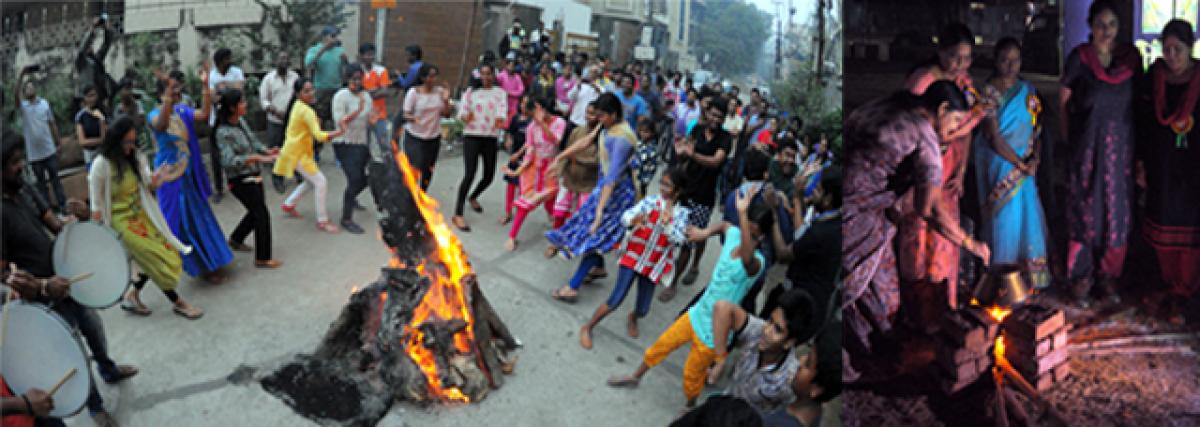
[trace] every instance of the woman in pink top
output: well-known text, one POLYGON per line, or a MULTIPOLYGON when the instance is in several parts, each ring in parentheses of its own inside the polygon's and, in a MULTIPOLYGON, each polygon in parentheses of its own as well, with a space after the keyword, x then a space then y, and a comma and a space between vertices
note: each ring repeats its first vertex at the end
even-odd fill
POLYGON ((523 161, 516 170, 507 170, 506 174, 511 176, 520 175, 521 194, 516 202, 517 214, 513 223, 506 246, 509 251, 515 250, 517 243, 516 238, 523 223, 529 213, 540 204, 544 206, 547 213, 552 216, 555 197, 558 189, 557 178, 548 172, 558 154, 558 146, 566 127, 566 121, 553 114, 552 101, 546 98, 535 98, 527 102, 527 109, 532 112, 533 119, 526 132, 526 143, 523 161))
POLYGON ((515 72, 515 63, 511 60, 504 60, 502 63, 503 70, 496 76, 500 86, 507 94, 508 109, 507 110, 507 119, 504 126, 506 127, 518 110, 519 99, 525 91, 525 86, 521 76, 515 72))
POLYGON ((408 156, 410 164, 420 172, 420 184, 423 191, 428 189, 438 155, 441 135, 440 118, 450 116, 452 108, 448 90, 440 84, 438 67, 425 63, 418 71, 418 85, 409 89, 404 99, 403 112, 406 123, 404 127, 405 131, 404 152, 408 156))
POLYGON ((574 71, 574 66, 569 63, 563 65, 563 73, 557 79, 555 85, 555 92, 558 110, 564 114, 570 111, 571 107, 569 92, 580 82, 574 71))

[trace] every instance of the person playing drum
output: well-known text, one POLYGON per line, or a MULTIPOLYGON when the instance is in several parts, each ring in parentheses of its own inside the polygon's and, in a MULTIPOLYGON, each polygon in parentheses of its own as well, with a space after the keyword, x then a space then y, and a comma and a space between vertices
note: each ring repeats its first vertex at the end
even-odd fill
MULTIPOLYGON (((99 367, 100 376, 109 384, 118 383, 139 373, 135 367, 117 364, 109 357, 102 323, 94 310, 81 305, 69 296, 67 279, 56 276, 51 259, 52 242, 46 231, 57 234, 62 225, 46 203, 24 182, 21 174, 25 165, 24 142, 20 135, 10 134, 4 136, 0 146, 3 192, 0 237, 0 265, 3 269, 3 278, 24 300, 45 303, 81 333, 99 367), (19 271, 10 271, 10 265, 15 265, 19 271)), ((111 416, 105 411, 100 394, 93 388, 86 403, 96 425, 104 427, 117 425, 111 416)))
POLYGON ((60 419, 47 418, 50 411, 54 408, 53 399, 46 391, 34 388, 19 396, 15 395, 0 376, 0 413, 3 413, 3 425, 28 426, 50 426, 66 426, 60 419))

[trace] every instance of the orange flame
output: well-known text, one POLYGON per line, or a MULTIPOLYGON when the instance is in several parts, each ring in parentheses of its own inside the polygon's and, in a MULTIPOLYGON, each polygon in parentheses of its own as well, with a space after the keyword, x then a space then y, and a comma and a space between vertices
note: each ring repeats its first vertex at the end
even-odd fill
POLYGON ((1003 307, 993 306, 986 309, 987 313, 995 320, 999 323, 1003 321, 1012 311, 1012 309, 1003 307))
MULTIPOLYGON (((454 346, 460 353, 470 353, 474 342, 473 328, 474 320, 468 306, 461 280, 472 272, 461 243, 451 230, 438 210, 438 202, 421 190, 418 182, 419 172, 412 167, 406 155, 393 143, 396 161, 407 187, 411 191, 415 204, 424 220, 427 231, 434 239, 436 246, 433 256, 415 267, 419 274, 430 279, 431 283, 421 302, 414 310, 412 321, 408 324, 409 340, 406 347, 409 355, 420 368, 427 380, 430 396, 452 401, 469 402, 469 398, 455 387, 442 388, 437 364, 432 351, 423 345, 424 334, 418 327, 431 318, 443 320, 461 319, 467 323, 467 328, 454 336, 454 346)), ((394 254, 388 265, 402 269, 406 265, 394 254)))
POLYGON ((998 363, 1004 358, 1005 350, 1005 344, 1003 338, 1003 333, 996 337, 994 352, 996 359, 998 363))

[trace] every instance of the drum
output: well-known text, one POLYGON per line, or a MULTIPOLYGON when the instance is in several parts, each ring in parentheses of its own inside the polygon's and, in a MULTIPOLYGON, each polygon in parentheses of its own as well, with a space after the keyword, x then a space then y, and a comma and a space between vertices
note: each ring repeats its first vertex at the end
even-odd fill
POLYGON ((129 259, 126 251, 116 234, 106 227, 90 222, 76 222, 67 225, 62 229, 54 243, 52 254, 52 260, 56 275, 64 277, 71 277, 86 273, 93 273, 90 277, 71 285, 70 294, 73 299, 82 305, 94 308, 107 308, 119 302, 128 286, 131 273, 129 259))
POLYGON ((63 418, 75 415, 85 406, 92 383, 89 360, 80 341, 63 319, 47 307, 40 304, 15 301, 3 306, 7 320, 5 325, 4 342, 0 344, 0 372, 13 391, 19 395, 33 388, 37 388, 48 392, 71 368, 77 371, 53 394, 54 408, 50 413, 51 417, 63 418))

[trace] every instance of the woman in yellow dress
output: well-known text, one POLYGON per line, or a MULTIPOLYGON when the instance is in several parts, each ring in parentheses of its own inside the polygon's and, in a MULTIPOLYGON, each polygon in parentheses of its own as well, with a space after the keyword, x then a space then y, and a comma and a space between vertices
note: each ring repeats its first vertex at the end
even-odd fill
MULTIPOLYGON (((100 148, 100 156, 95 159, 88 176, 91 205, 94 220, 113 229, 142 272, 156 284, 173 304, 174 313, 189 319, 197 319, 203 315, 203 310, 186 302, 175 290, 183 269, 181 253, 190 253, 192 248, 184 244, 172 233, 153 194, 163 183, 175 180, 182 176, 186 165, 164 165, 152 173, 148 162, 137 149, 137 133, 132 119, 123 118, 115 121, 100 148)), ((141 301, 139 295, 145 281, 139 281, 126 293, 122 308, 138 315, 150 315, 150 310, 141 301)))

